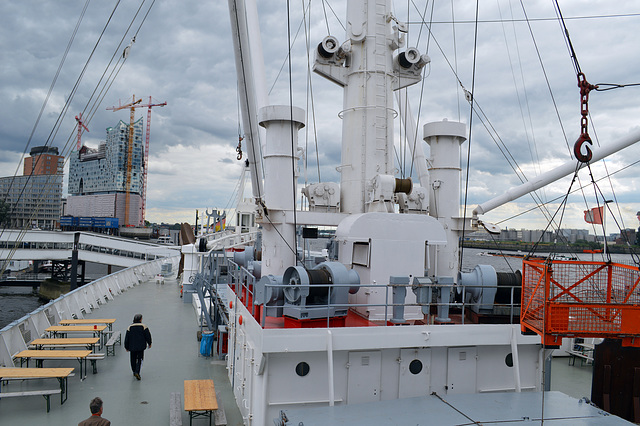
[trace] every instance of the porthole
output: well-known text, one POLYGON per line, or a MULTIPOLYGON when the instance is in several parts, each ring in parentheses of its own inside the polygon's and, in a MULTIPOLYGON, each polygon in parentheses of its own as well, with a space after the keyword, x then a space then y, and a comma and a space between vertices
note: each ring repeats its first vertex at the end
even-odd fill
POLYGON ((310 368, 307 362, 301 362, 299 363, 298 363, 295 369, 297 375, 301 377, 302 377, 306 376, 309 372, 310 368))
POLYGON ((418 374, 422 371, 423 365, 421 361, 417 359, 415 359, 410 363, 409 367, 409 371, 413 374, 416 375, 418 374))
POLYGON ((513 367, 513 357, 512 353, 509 353, 505 358, 505 364, 509 367, 513 367))

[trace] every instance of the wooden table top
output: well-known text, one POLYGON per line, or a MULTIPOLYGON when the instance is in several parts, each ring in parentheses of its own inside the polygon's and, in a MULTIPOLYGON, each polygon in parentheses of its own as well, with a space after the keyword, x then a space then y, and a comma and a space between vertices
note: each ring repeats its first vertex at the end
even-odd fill
POLYGON ((13 378, 61 378, 69 376, 73 372, 74 368, 22 368, 4 367, 0 367, 0 378, 4 379, 13 378))
POLYGON ((60 320, 59 323, 61 325, 66 325, 87 324, 111 324, 115 323, 116 319, 112 318, 110 319, 72 319, 60 320))
POLYGON ((86 332, 103 331, 108 327, 105 325, 58 325, 54 326, 51 326, 45 329, 45 331, 50 332, 59 332, 63 333, 70 332, 86 332))
POLYGON ((73 345, 77 345, 82 346, 95 344, 99 342, 99 337, 88 337, 84 338, 41 338, 35 339, 28 345, 53 345, 58 346, 73 345))
POLYGON ((14 357, 21 358, 85 358, 93 352, 90 350, 24 350, 20 352, 14 357))
POLYGON ((184 407, 185 411, 196 411, 217 410, 218 406, 213 379, 209 379, 205 380, 184 380, 184 407))

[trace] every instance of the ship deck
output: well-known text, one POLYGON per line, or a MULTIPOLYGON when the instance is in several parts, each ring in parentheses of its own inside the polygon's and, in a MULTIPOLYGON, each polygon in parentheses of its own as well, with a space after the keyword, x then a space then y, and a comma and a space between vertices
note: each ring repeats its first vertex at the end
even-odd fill
MULTIPOLYGON (((114 424, 167 424, 169 417, 169 399, 172 392, 183 392, 183 380, 212 378, 220 395, 220 402, 225 410, 228 426, 239 426, 244 423, 233 397, 224 361, 199 355, 199 343, 196 339, 197 321, 192 305, 181 300, 176 280, 166 280, 164 286, 151 280, 130 289, 85 317, 117 318, 114 329, 124 332, 136 313, 142 313, 144 323, 150 328, 154 341, 152 348, 146 351, 141 381, 135 380, 130 370, 128 353, 120 346, 116 346, 116 356, 110 356, 98 362, 98 373, 94 375, 89 372, 87 380, 81 381, 76 367, 76 375, 69 378, 68 399, 63 405, 55 394, 51 399, 51 411, 46 414, 46 403, 41 397, 35 396, 0 400, 0 416, 3 424, 41 424, 53 426, 75 424, 89 416, 89 401, 97 395, 104 400, 104 416, 114 424)), ((591 378, 591 366, 569 366, 567 358, 557 358, 553 360, 551 389, 561 391, 577 399, 590 394, 591 378)), ((57 382, 51 381, 30 380, 23 382, 12 382, 2 391, 13 391, 31 389, 56 388, 57 382)), ((325 407, 334 414, 349 420, 359 412, 355 406, 340 409, 325 407)), ((46 367, 77 366, 76 361, 47 361, 46 367)), ((391 411, 397 405, 399 418, 408 415, 401 401, 396 404, 385 402, 391 411)), ((313 419, 313 411, 306 411, 303 416, 306 424, 313 419)), ((182 411, 183 424, 188 424, 188 415, 182 411)), ((328 414, 326 410, 319 410, 320 416, 328 414)), ((295 417, 302 413, 296 411, 289 413, 295 417)))
MULTIPOLYGON (((61 406, 59 395, 51 396, 51 411, 47 413, 45 400, 39 396, 20 397, 0 400, 0 423, 8 425, 34 424, 56 426, 76 424, 90 416, 89 403, 96 395, 104 400, 104 417, 114 425, 160 425, 169 423, 169 401, 171 392, 183 392, 183 380, 213 378, 216 390, 221 394, 219 402, 224 408, 228 426, 238 426, 243 424, 241 415, 234 401, 224 361, 199 355, 199 343, 196 338, 197 323, 192 305, 183 303, 175 280, 166 280, 164 285, 149 281, 137 285, 85 317, 116 318, 113 329, 122 331, 122 338, 135 313, 143 313, 143 323, 149 327, 153 340, 152 348, 145 351, 145 358, 141 372, 142 380, 138 382, 132 375, 128 354, 123 347, 116 345, 116 355, 97 361, 98 374, 91 374, 91 367, 85 381, 80 380, 77 361, 45 361, 45 367, 67 366, 76 368, 75 376, 68 378, 68 400, 61 406)), ((3 391, 17 391, 29 389, 54 389, 58 387, 57 381, 49 379, 10 382, 8 386, 3 386, 3 391)), ((189 424, 189 415, 182 411, 183 424, 189 424)), ((196 420, 195 424, 204 423, 196 420)))

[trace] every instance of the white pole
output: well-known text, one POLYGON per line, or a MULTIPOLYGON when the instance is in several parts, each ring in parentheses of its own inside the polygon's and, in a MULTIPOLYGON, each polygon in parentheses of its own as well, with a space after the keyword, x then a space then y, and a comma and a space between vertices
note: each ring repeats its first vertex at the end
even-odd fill
MULTIPOLYGON (((576 160, 572 160, 558 167, 540 175, 521 185, 510 189, 505 193, 486 202, 477 206, 473 212, 474 216, 480 215, 536 190, 553 182, 573 173, 576 169, 576 160)), ((635 143, 640 141, 640 130, 637 130, 620 139, 612 144, 605 147, 601 147, 593 152, 593 156, 591 164, 635 143)), ((581 163, 579 167, 582 168, 587 164, 581 163)))

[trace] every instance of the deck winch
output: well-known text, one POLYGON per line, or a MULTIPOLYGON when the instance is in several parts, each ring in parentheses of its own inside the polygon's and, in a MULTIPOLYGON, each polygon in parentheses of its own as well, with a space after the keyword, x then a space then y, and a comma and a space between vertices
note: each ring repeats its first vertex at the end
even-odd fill
POLYGON ((356 293, 359 289, 360 279, 358 274, 355 270, 346 268, 342 263, 329 261, 319 264, 310 270, 299 266, 288 267, 283 276, 268 275, 261 278, 255 286, 255 304, 264 306, 267 316, 287 316, 298 320, 339 317, 347 316, 348 307, 348 295, 356 293))
POLYGON ((508 306, 520 303, 521 291, 522 275, 520 271, 511 272, 497 272, 491 265, 478 265, 469 273, 459 272, 458 285, 465 288, 465 303, 468 303, 471 310, 477 314, 509 315, 508 306), (503 305, 507 305, 507 311, 501 308, 503 305))
POLYGON ((359 276, 355 270, 346 268, 341 262, 324 262, 311 269, 307 269, 297 266, 288 267, 283 276, 284 315, 301 320, 310 319, 346 316, 348 309, 348 295, 358 293, 360 281, 359 276))

